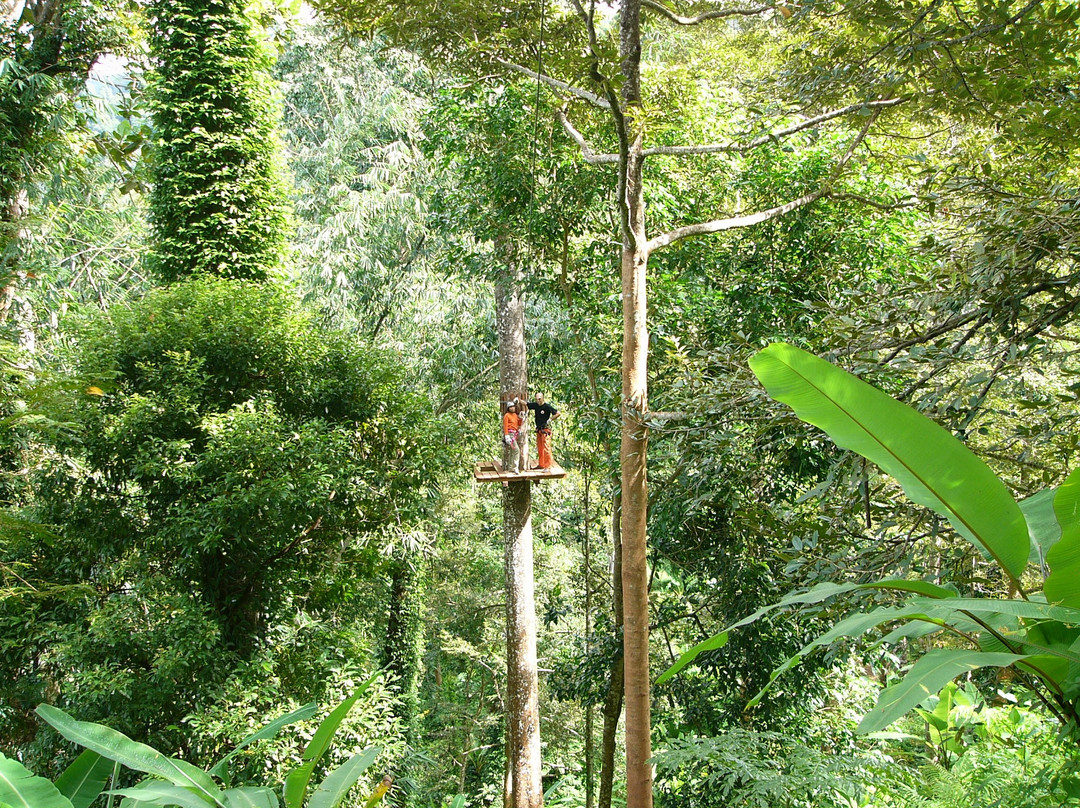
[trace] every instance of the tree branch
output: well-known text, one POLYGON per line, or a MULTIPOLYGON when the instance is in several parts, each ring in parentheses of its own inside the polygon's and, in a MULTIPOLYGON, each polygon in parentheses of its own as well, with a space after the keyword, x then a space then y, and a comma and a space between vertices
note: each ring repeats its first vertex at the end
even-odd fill
MULTIPOLYGON (((661 146, 648 148, 643 151, 644 156, 666 155, 670 156, 711 154, 716 153, 745 153, 761 146, 781 139, 842 116, 854 113, 864 109, 878 110, 898 105, 907 101, 907 97, 857 103, 821 114, 743 143, 707 144, 692 146, 661 146)), ((618 162, 619 156, 615 154, 599 154, 594 152, 584 144, 584 139, 576 129, 570 128, 564 116, 560 120, 567 132, 581 148, 587 162, 594 164, 613 164, 618 162)))
POLYGON ((1001 23, 983 25, 964 36, 931 44, 938 44, 946 46, 965 43, 986 34, 996 32, 1016 23, 1041 4, 1042 0, 1032 0, 1027 5, 1014 15, 1001 23))
MULTIPOLYGON (((902 351, 915 345, 924 344, 931 341, 937 337, 978 320, 980 327, 989 321, 988 307, 993 304, 986 304, 971 311, 954 315, 938 325, 933 327, 922 333, 893 344, 881 344, 873 346, 870 350, 883 350, 890 347, 890 352, 880 363, 887 364, 897 357, 902 351)), ((1009 303, 1018 303, 1038 294, 1068 287, 1077 282, 1078 274, 1062 277, 1036 283, 1009 299, 1009 303)), ((1080 304, 1080 296, 1066 302, 1053 316, 1051 324, 1080 304)))
POLYGON ((782 205, 752 214, 737 216, 684 226, 660 235, 650 240, 646 246, 648 253, 685 238, 747 227, 776 218, 794 210, 812 203, 828 193, 830 188, 865 137, 882 110, 876 109, 872 114, 825 181, 817 190, 782 205))
POLYGON ((447 411, 452 404, 459 400, 461 395, 484 376, 498 367, 499 361, 497 360, 483 369, 478 373, 466 381, 458 385, 454 392, 447 396, 437 407, 435 411, 436 416, 440 415, 447 411))
POLYGON ((910 196, 890 203, 882 202, 861 195, 848 192, 835 192, 829 191, 824 195, 831 199, 839 201, 853 201, 883 210, 889 211, 912 207, 918 204, 918 197, 910 196))
POLYGON ((582 19, 587 31, 589 43, 589 61, 590 77, 602 89, 607 100, 619 145, 617 194, 622 232, 627 233, 632 232, 629 219, 630 213, 626 198, 627 165, 630 143, 626 118, 621 104, 619 95, 613 83, 600 69, 601 59, 594 18, 595 0, 591 0, 587 13, 580 0, 570 0, 582 19))
POLYGON ((863 109, 878 110, 898 105, 907 101, 907 97, 857 103, 818 115, 787 127, 759 137, 745 143, 709 144, 694 146, 665 146, 655 147, 644 150, 645 156, 658 155, 677 155, 723 153, 745 153, 768 143, 773 142, 828 121, 863 109))
POLYGON ((613 154, 598 154, 593 151, 581 133, 571 124, 566 115, 564 109, 560 108, 556 113, 556 117, 566 132, 578 146, 585 161, 591 165, 619 163, 619 155, 613 154))
POLYGON ((611 109, 610 102, 604 98, 586 90, 574 86, 526 67, 496 57, 495 62, 509 69, 544 83, 553 88, 580 98, 602 109, 611 109))
POLYGON ((322 516, 318 516, 316 520, 301 531, 288 545, 265 561, 263 564, 264 569, 268 568, 287 555, 293 550, 309 535, 320 528, 322 523, 322 516))
POLYGON ((694 17, 686 17, 679 15, 656 0, 641 0, 641 5, 659 13, 673 23, 685 26, 696 25, 707 21, 735 16, 753 16, 774 10, 776 6, 771 3, 767 5, 742 9, 737 8, 721 9, 706 12, 694 17))

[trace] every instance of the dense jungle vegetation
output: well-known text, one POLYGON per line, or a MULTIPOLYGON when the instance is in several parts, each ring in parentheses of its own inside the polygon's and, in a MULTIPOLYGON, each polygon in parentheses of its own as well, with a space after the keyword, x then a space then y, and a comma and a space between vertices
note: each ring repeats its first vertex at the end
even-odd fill
POLYGON ((1080 802, 1080 5, 1074 0, 554 0, 350 0, 316 3, 228 0, 0 0, 0 808, 444 807, 1056 808, 1080 802), (555 405, 554 454, 567 476, 531 484, 540 793, 531 792, 514 766, 525 743, 508 637, 506 532, 515 486, 476 482, 473 465, 498 458, 507 357, 496 293, 523 292, 528 389, 555 405))

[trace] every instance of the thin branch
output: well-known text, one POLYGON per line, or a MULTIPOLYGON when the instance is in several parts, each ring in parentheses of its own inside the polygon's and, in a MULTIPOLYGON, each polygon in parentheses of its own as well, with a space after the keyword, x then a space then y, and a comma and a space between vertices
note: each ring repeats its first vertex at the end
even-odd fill
POLYGON ((602 109, 611 109, 611 105, 608 100, 589 91, 574 86, 526 67, 496 57, 495 62, 509 69, 542 82, 552 88, 572 95, 582 99, 602 109))
MULTIPOLYGON (((944 322, 918 335, 891 345, 878 345, 874 349, 892 348, 891 352, 880 362, 887 365, 905 349, 915 345, 927 343, 937 337, 966 325, 982 317, 988 316, 985 307, 980 307, 972 311, 955 315, 944 322)), ((1010 299, 1010 302, 1020 302, 1040 293, 1069 286, 1077 281, 1077 275, 1073 274, 1065 277, 1044 281, 1032 286, 1010 299)), ((1055 321, 1080 303, 1080 297, 1067 302, 1054 316, 1055 321)))
POLYGON ((453 393, 445 398, 438 406, 435 411, 435 416, 443 414, 455 401, 459 400, 461 394, 468 390, 475 383, 498 366, 500 361, 496 360, 471 378, 458 386, 453 393))
POLYGON ((322 516, 318 516, 316 520, 305 528, 284 548, 266 560, 263 564, 264 569, 270 568, 276 562, 287 555, 299 545, 302 540, 321 527, 322 521, 322 516))
POLYGON ((1032 0, 1024 7, 1018 13, 1001 23, 984 25, 974 30, 970 33, 962 37, 943 41, 939 43, 930 43, 947 46, 958 44, 962 44, 986 34, 996 32, 1016 23, 1041 4, 1042 0, 1032 0))
POLYGON ((565 110, 560 108, 556 113, 556 118, 570 137, 578 145, 583 159, 588 163, 594 165, 619 163, 619 154, 598 154, 592 150, 583 136, 570 122, 565 114, 565 110))
POLYGON ((916 16, 910 25, 905 29, 893 35, 886 43, 881 46, 872 54, 864 59, 858 66, 863 67, 871 62, 891 47, 903 37, 910 34, 937 8, 941 5, 941 0, 932 0, 922 12, 916 16))
POLYGON ((661 155, 689 155, 719 153, 745 153, 764 145, 778 140, 836 118, 866 109, 878 110, 898 105, 908 101, 909 97, 896 98, 856 103, 809 118, 801 122, 759 137, 745 143, 707 144, 695 146, 666 146, 654 147, 644 150, 644 156, 661 155))
POLYGON ((648 253, 685 238, 752 226, 781 216, 794 210, 812 203, 825 195, 865 137, 881 110, 875 110, 834 168, 825 182, 817 190, 777 207, 751 214, 720 219, 681 227, 651 239, 646 246, 648 253))
POLYGON ((619 207, 621 232, 631 233, 629 207, 626 200, 627 171, 630 142, 626 118, 621 104, 619 95, 613 83, 600 69, 601 59, 596 31, 594 15, 595 6, 592 0, 587 13, 580 0, 570 0, 585 24, 589 42, 589 66, 590 76, 603 90, 614 125, 619 145, 619 165, 617 189, 616 193, 619 207))
MULTIPOLYGON (((775 142, 833 119, 865 109, 877 110, 895 106, 910 100, 906 97, 856 103, 821 114, 743 143, 733 142, 721 144, 708 144, 684 146, 660 146, 648 148, 642 151, 645 157, 661 155, 669 156, 698 155, 721 153, 732 153, 743 154, 764 145, 775 142)), ((613 164, 618 162, 619 154, 598 154, 584 145, 584 140, 578 131, 570 126, 563 115, 559 119, 567 133, 578 143, 587 162, 594 164, 613 164)))
POLYGON ((755 16, 766 12, 775 10, 775 5, 771 4, 750 8, 740 9, 736 8, 722 9, 706 12, 694 17, 684 17, 672 11, 656 0, 641 0, 641 5, 657 12, 675 24, 686 26, 696 25, 707 21, 735 16, 755 16))
POLYGON ((918 201, 917 197, 912 196, 890 203, 884 203, 861 195, 848 192, 837 192, 827 191, 824 196, 837 201, 855 201, 885 211, 890 211, 912 207, 917 205, 918 201))

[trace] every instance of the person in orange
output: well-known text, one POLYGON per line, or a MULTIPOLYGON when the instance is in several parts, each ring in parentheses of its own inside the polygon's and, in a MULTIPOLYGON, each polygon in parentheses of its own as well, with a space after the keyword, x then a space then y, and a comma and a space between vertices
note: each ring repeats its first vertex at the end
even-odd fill
POLYGON ((512 402, 506 402, 506 410, 503 416, 503 470, 508 473, 519 474, 520 454, 518 448, 518 436, 522 423, 517 411, 517 398, 512 402))
POLYGON ((545 402, 544 395, 538 392, 535 397, 535 402, 528 402, 528 409, 535 413, 537 436, 538 468, 545 469, 552 467, 553 461, 550 449, 550 440, 552 432, 549 424, 560 416, 560 412, 545 402))

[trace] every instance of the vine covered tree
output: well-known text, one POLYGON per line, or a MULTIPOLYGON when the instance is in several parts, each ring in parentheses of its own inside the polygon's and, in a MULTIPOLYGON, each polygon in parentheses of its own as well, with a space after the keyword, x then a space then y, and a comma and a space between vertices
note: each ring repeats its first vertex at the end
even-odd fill
POLYGON ((247 4, 238 0, 156 0, 149 7, 154 74, 150 85, 157 142, 151 199, 152 265, 167 282, 198 274, 212 274, 224 277, 262 279, 280 263, 288 237, 285 188, 280 171, 279 146, 275 129, 279 116, 270 73, 271 59, 247 4))

